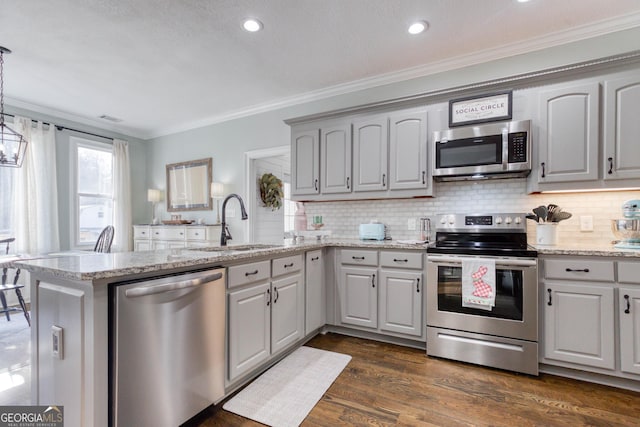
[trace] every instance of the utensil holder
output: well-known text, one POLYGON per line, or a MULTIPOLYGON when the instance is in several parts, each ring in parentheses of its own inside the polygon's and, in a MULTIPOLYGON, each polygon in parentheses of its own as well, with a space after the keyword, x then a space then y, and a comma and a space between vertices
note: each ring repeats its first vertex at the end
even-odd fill
POLYGON ((536 244, 546 246, 552 246, 557 244, 557 227, 558 223, 543 223, 541 224, 537 224, 536 229, 536 244))

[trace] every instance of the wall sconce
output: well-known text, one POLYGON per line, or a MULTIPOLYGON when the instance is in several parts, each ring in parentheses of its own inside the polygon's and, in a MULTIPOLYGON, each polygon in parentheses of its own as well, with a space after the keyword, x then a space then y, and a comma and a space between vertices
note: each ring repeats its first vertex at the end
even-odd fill
POLYGON ((220 224, 221 220, 220 215, 220 207, 219 205, 220 201, 224 196, 224 187, 223 183, 217 182, 213 182, 211 185, 211 197, 216 200, 217 210, 217 215, 216 224, 220 224))
POLYGON ((148 189, 148 191, 147 200, 152 203, 152 222, 150 222, 154 225, 158 224, 159 222, 155 215, 155 208, 156 204, 162 200, 162 194, 160 190, 156 189, 148 189))

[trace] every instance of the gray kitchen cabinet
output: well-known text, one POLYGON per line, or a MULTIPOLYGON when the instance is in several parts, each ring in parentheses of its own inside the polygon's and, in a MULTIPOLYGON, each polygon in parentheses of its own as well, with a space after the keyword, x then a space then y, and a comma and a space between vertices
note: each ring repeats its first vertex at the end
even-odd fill
POLYGON ((271 352, 271 308, 270 282, 268 280, 251 287, 229 292, 228 297, 229 328, 228 345, 229 357, 228 364, 229 370, 228 374, 230 382, 269 359, 271 352))
POLYGON ((620 339, 620 348, 621 370, 623 372, 640 375, 640 285, 634 288, 630 287, 623 287, 619 288, 619 305, 620 339))
POLYGON ((539 184, 573 181, 598 181, 598 161, 600 86, 598 82, 585 82, 571 85, 555 85, 539 93, 539 122, 537 180, 539 184))
POLYGON ((353 122, 353 153, 354 157, 353 168, 354 191, 358 192, 367 191, 378 191, 387 189, 388 181, 388 119, 386 115, 360 119, 353 122))
POLYGON ((637 114, 640 110, 640 78, 636 72, 628 76, 606 80, 604 84, 604 128, 603 132, 604 140, 604 179, 607 180, 640 178, 640 145, 637 140, 640 133, 640 121, 637 114))
POLYGON ((228 267, 228 349, 229 353, 228 368, 228 381, 232 382, 266 362, 280 351, 292 345, 304 336, 304 284, 302 270, 302 255, 294 255, 285 257, 228 267))
POLYGON ((376 329, 377 327, 377 298, 378 292, 376 288, 378 279, 377 277, 377 268, 373 267, 363 267, 341 266, 339 284, 341 323, 349 325, 353 325, 376 329))
POLYGON ((585 285, 581 283, 569 284, 547 282, 544 287, 545 291, 544 338, 545 358, 613 370, 615 366, 614 337, 614 290, 612 286, 585 285))
POLYGON ((325 325, 326 321, 326 297, 324 267, 324 255, 322 249, 306 252, 305 271, 305 336, 325 325))
POLYGON ((423 273, 416 271, 398 271, 387 269, 380 269, 379 289, 380 299, 379 326, 381 330, 417 336, 422 336, 422 305, 424 290, 423 273))
POLYGON ((429 156, 428 151, 428 134, 427 111, 424 107, 419 109, 408 110, 392 113, 389 117, 389 174, 388 185, 390 190, 411 189, 428 189, 431 179, 428 175, 429 156))
POLYGON ((320 190, 320 131, 318 127, 310 128, 303 128, 292 128, 291 143, 291 181, 292 179, 291 192, 292 195, 310 195, 319 194, 320 190))
POLYGON ((320 190, 323 194, 350 193, 352 190, 351 174, 352 170, 352 140, 351 125, 349 121, 340 121, 332 123, 323 124, 321 131, 320 152, 321 151, 320 163, 321 167, 321 183, 320 190))

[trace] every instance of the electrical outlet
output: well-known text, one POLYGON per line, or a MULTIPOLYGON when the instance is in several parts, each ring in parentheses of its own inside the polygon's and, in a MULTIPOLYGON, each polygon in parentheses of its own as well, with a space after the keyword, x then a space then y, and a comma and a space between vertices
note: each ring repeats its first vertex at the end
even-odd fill
POLYGON ((409 218, 407 222, 407 230, 414 231, 412 230, 416 230, 416 222, 415 218, 409 218))
POLYGON ((583 215, 585 216, 580 216, 580 231, 587 232, 592 232, 593 230, 593 216, 589 215, 583 215))

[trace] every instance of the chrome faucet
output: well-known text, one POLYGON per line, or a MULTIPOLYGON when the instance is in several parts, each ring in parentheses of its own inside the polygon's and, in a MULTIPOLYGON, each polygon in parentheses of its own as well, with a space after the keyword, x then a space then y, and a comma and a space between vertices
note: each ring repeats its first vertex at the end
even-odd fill
POLYGON ((221 231, 220 246, 227 246, 227 241, 233 239, 226 224, 226 205, 229 199, 233 198, 237 198, 240 204, 241 214, 241 220, 247 220, 248 216, 242 199, 238 194, 233 193, 228 195, 224 200, 222 206, 222 214, 221 225, 222 229, 221 231))

